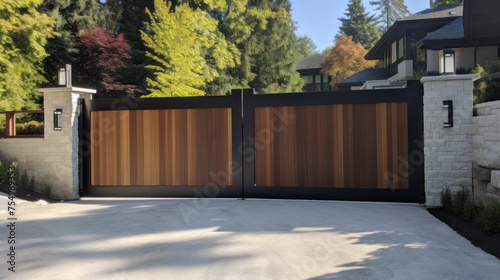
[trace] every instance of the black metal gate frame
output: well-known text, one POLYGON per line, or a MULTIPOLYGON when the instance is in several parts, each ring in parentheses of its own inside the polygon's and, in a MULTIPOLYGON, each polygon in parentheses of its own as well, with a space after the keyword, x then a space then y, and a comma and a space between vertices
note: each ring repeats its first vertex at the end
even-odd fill
POLYGON ((83 167, 80 172, 83 195, 94 196, 127 197, 199 197, 266 198, 316 199, 355 200, 366 201, 425 202, 424 188, 423 147, 423 90, 419 81, 408 81, 406 89, 390 89, 349 91, 254 95, 254 91, 250 89, 233 90, 229 96, 178 97, 174 98, 141 98, 99 99, 93 100, 82 107, 82 129, 80 133, 80 151, 83 167), (366 189, 303 187, 254 187, 255 157, 254 113, 255 107, 268 107, 347 104, 381 103, 402 102, 407 103, 408 121, 408 143, 411 171, 409 177, 409 189, 366 189), (90 165, 91 161, 90 146, 90 111, 174 109, 194 109, 198 108, 232 108, 232 134, 233 186, 90 186, 90 165))

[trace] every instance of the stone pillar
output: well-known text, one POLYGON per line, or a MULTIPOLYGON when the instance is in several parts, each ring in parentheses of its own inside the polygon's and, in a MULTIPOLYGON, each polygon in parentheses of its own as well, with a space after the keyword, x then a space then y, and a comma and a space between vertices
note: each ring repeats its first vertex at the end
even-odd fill
POLYGON ((440 196, 443 189, 447 187, 454 193, 466 186, 472 195, 472 175, 473 153, 472 139, 473 133, 473 81, 480 76, 476 74, 468 75, 453 75, 424 77, 421 81, 424 85, 424 144, 425 166, 425 183, 426 203, 427 207, 441 206, 440 196), (445 100, 453 100, 453 127, 444 127, 443 125, 448 119, 448 110, 442 106, 445 100))
POLYGON ((79 108, 78 103, 79 98, 84 98, 88 100, 91 98, 90 94, 95 94, 96 90, 72 87, 59 87, 55 88, 44 88, 39 90, 44 93, 44 122, 45 126, 44 133, 44 167, 46 175, 44 181, 51 186, 52 190, 51 195, 58 198, 69 200, 78 199, 79 195, 78 184, 79 184, 78 163, 79 158, 78 151, 79 144, 78 125, 79 108), (59 126, 63 129, 59 130, 54 130, 54 111, 58 109, 62 109, 62 113, 59 117, 59 126))

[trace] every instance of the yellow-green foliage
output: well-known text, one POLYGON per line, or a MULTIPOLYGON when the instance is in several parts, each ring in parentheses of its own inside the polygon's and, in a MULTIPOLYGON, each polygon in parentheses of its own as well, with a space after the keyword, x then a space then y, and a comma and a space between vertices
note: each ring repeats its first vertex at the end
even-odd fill
MULTIPOLYGON (((44 123, 42 123, 35 121, 29 121, 31 122, 24 123, 20 123, 16 124, 16 134, 19 135, 43 135, 44 133, 44 123)), ((1 127, 0 128, 0 136, 6 135, 5 134, 5 126, 1 127)))
POLYGON ((54 20, 46 15, 40 13, 35 9, 41 4, 42 0, 0 0, 0 7, 0 111, 34 108, 34 104, 30 101, 40 94, 36 87, 45 80, 41 74, 41 63, 47 55, 44 48, 48 38, 56 35, 52 30, 54 24, 54 20))
MULTIPOLYGON (((197 96, 206 95, 200 88, 219 76, 219 70, 235 66, 239 61, 238 57, 239 53, 235 45, 227 42, 217 29, 218 21, 210 17, 207 12, 199 9, 193 10, 187 3, 176 7, 171 11, 171 4, 163 0, 154 0, 155 14, 147 11, 151 19, 151 26, 152 36, 142 32, 142 37, 147 47, 151 49, 147 54, 159 64, 146 66, 155 71, 156 79, 147 79, 150 93, 147 97, 197 96), (207 59, 214 62, 207 64, 207 59)), ((212 6, 222 1, 208 1, 212 6)))

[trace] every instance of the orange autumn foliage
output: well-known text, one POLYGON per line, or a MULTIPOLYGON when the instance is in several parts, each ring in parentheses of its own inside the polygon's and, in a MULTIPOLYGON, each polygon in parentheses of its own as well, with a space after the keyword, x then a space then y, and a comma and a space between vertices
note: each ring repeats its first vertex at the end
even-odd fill
POLYGON ((325 59, 321 73, 332 76, 332 80, 330 84, 333 86, 351 76, 365 69, 374 67, 377 62, 375 61, 368 61, 363 58, 368 52, 361 44, 352 42, 352 36, 341 35, 338 39, 330 54, 328 55, 323 55, 325 59))

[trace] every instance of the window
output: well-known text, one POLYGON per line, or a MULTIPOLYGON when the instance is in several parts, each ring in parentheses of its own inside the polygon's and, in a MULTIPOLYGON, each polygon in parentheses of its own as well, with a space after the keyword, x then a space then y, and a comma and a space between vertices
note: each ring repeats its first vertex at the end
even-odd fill
POLYGON ((305 75, 307 76, 303 76, 302 79, 304 80, 304 84, 310 84, 314 83, 313 78, 313 76, 311 75, 305 75))
POLYGON ((303 78, 304 84, 302 91, 305 92, 310 92, 327 91, 331 90, 329 83, 330 79, 329 75, 305 75, 301 77, 303 78))
POLYGON ((400 39, 398 45, 399 45, 398 48, 399 46, 398 58, 400 59, 404 57, 404 52, 405 48, 404 43, 404 37, 400 39))
POLYGON ((396 62, 397 60, 397 42, 394 42, 391 47, 391 64, 396 62))

